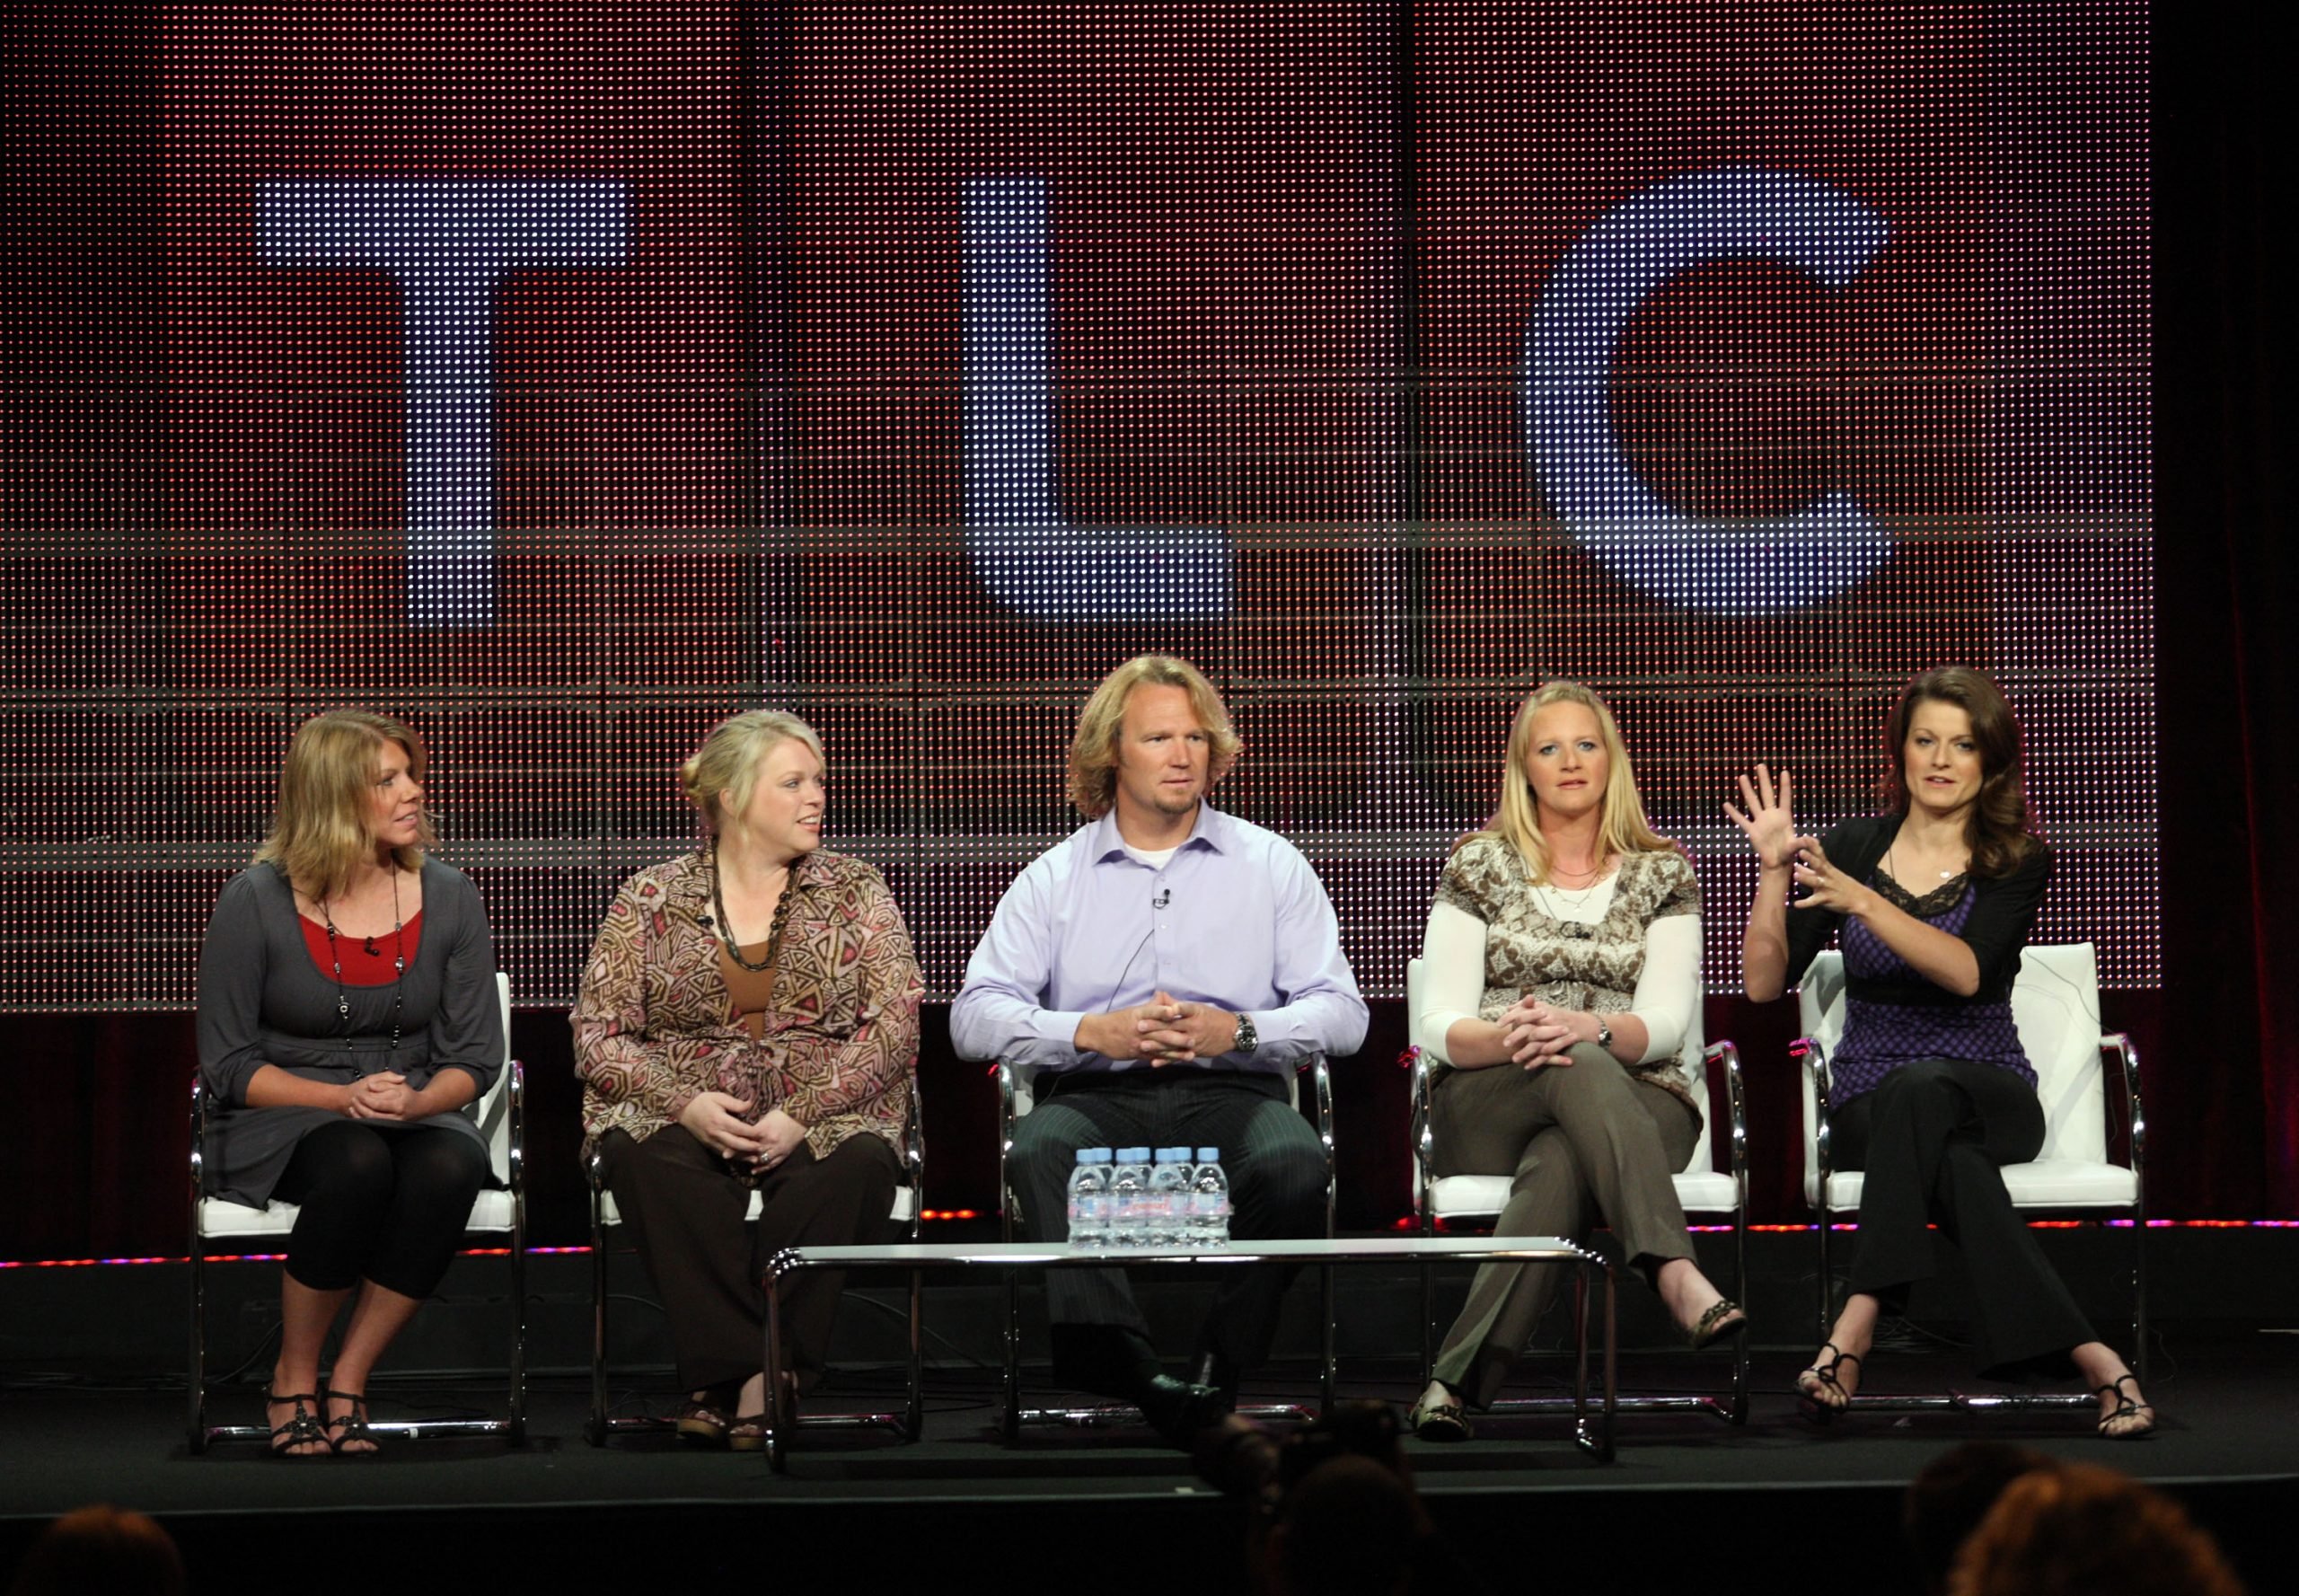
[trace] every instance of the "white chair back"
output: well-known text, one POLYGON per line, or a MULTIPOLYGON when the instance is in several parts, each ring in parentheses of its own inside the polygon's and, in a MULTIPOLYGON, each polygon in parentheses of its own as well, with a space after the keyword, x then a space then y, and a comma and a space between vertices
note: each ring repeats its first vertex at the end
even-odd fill
MULTIPOLYGON (((2046 1118, 2046 1135, 2035 1162, 2067 1159, 2097 1164, 2107 1159, 2107 1133, 2095 947, 2086 944, 2027 947, 2013 984, 2012 1002, 2022 1049, 2036 1072, 2046 1118)), ((1842 1040, 1845 1010, 1845 985, 1841 952, 1830 948, 1817 957, 1800 988, 1799 1008, 1803 1034, 1818 1041, 1832 1061, 1842 1040)), ((1818 1105, 1808 1073, 1801 1083, 1808 1163, 1817 1130, 1818 1105)))
POLYGON ((511 1047, 511 996, 508 974, 498 971, 495 976, 504 1066, 490 1089, 467 1110, 487 1141, 491 1170, 498 1180, 507 1183, 510 1177, 511 1135, 509 1093, 511 1047))

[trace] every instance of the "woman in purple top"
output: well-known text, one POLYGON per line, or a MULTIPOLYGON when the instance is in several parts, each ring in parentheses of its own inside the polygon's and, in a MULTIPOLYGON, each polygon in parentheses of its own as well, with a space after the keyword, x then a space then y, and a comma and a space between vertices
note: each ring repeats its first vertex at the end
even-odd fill
POLYGON ((1757 851, 1761 872, 1744 939, 1744 986, 1751 999, 1771 1001, 1795 984, 1833 935, 1840 939, 1846 976, 1845 1029, 1833 1062, 1829 1125, 1836 1168, 1865 1170, 1859 1241, 1845 1302, 1818 1356, 1797 1380, 1809 1415, 1823 1421, 1849 1404, 1881 1311, 1902 1308, 1911 1284, 1933 1273, 1932 1222, 1967 1256, 1975 1292, 1977 1353, 1985 1371, 2079 1374, 2101 1397, 2101 1434, 2125 1439, 2151 1432, 2154 1417, 2124 1362, 2096 1336, 2013 1207, 1999 1169, 2033 1158, 2042 1143, 2045 1119, 2012 1014, 2011 988, 2053 864, 2024 794, 2019 727, 2000 690, 1980 673, 1950 666, 1920 675, 1904 692, 1887 729, 1886 814, 1844 823, 1820 839, 1796 833, 1790 775, 1759 767, 1739 781, 1746 809, 1724 806, 1757 851), (1807 890, 1791 907, 1791 885, 1807 890))

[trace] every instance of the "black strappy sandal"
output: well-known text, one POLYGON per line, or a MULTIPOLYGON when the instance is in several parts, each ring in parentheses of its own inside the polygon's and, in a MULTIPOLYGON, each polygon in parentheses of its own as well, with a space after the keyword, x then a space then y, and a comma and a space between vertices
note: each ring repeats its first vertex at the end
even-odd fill
POLYGON ((2114 1381, 2096 1389, 2094 1396, 2113 1396, 2117 1406, 2098 1421, 2098 1433, 2106 1440, 2136 1441, 2152 1436, 2154 1431, 2154 1411, 2151 1405, 2137 1401, 2120 1389, 2126 1382, 2136 1383, 2136 1374, 2127 1371, 2114 1381), (2130 1429, 2116 1430, 2110 1427, 2122 1420, 2145 1415, 2145 1422, 2130 1429))
POLYGON ((314 1442, 324 1447, 331 1446, 320 1419, 304 1405, 320 1401, 315 1393, 280 1394, 266 1389, 266 1403, 294 1403, 295 1411, 286 1423, 270 1430, 269 1452, 276 1458, 305 1458, 329 1455, 324 1452, 298 1452, 292 1449, 314 1442))
POLYGON ((335 1455, 365 1458, 380 1456, 380 1439, 373 1429, 366 1415, 366 1399, 363 1394, 330 1390, 328 1400, 345 1400, 352 1405, 350 1413, 326 1420, 325 1430, 342 1432, 328 1438, 328 1443, 335 1455), (346 1451, 351 1443, 366 1442, 368 1450, 355 1451, 346 1451))
POLYGON ((1804 1417, 1816 1424, 1826 1424, 1849 1406, 1853 1394, 1841 1383, 1837 1373, 1845 1363, 1859 1366, 1863 1361, 1858 1355, 1841 1353, 1833 1343, 1823 1343, 1823 1351, 1833 1355, 1819 1361, 1798 1376, 1799 1409, 1804 1417), (1841 1400, 1834 1402, 1823 1400, 1822 1392, 1834 1391, 1841 1400))

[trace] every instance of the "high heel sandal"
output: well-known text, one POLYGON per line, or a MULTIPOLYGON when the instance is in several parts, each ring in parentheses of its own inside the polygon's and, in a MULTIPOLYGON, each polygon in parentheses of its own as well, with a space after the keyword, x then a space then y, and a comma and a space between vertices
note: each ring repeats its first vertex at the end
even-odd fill
POLYGON ((1804 1417, 1816 1424, 1825 1424, 1849 1407, 1853 1394, 1839 1381, 1838 1371, 1845 1363, 1859 1366, 1863 1360, 1857 1355, 1840 1352, 1833 1343, 1823 1343, 1822 1351, 1832 1355, 1820 1359, 1798 1376, 1799 1408, 1804 1417), (1833 1392, 1838 1399, 1835 1401, 1825 1400, 1823 1393, 1833 1392))
POLYGON ((286 1458, 324 1456, 325 1452, 298 1452, 292 1449, 315 1442, 324 1448, 330 1445, 320 1418, 305 1407, 304 1404, 319 1402, 316 1393, 277 1393, 266 1389, 266 1404, 294 1403, 294 1414, 286 1423, 270 1430, 269 1451, 272 1456, 286 1458))
POLYGON ((379 1439, 370 1424, 366 1413, 366 1399, 363 1394, 330 1389, 327 1400, 342 1400, 353 1405, 346 1415, 327 1419, 325 1430, 342 1432, 328 1438, 330 1449, 335 1455, 365 1458, 378 1456, 380 1452, 379 1439), (357 1442, 366 1442, 366 1450, 353 1451, 347 1449, 357 1442))
POLYGON ((1713 1344, 1745 1333, 1750 1327, 1748 1318, 1736 1302, 1720 1296, 1691 1327, 1683 1332, 1686 1344, 1690 1350, 1700 1351, 1713 1344))
POLYGON ((2151 1405, 2137 1401, 2120 1389, 2126 1382, 2137 1383, 2136 1375, 2127 1371, 2114 1381, 2095 1389, 2094 1396, 2113 1396, 2116 1406, 2098 1421, 2098 1433, 2103 1439, 2135 1441, 2150 1437, 2154 1432, 2154 1411, 2151 1405), (2145 1415, 2145 1422, 2128 1429, 2118 1430, 2110 1428, 2120 1421, 2145 1415))
POLYGON ((1473 1429, 1459 1398, 1449 1391, 1445 1399, 1417 1405, 1410 1410, 1406 1421, 1407 1428, 1421 1440, 1438 1442, 1465 1442, 1473 1438, 1473 1429))

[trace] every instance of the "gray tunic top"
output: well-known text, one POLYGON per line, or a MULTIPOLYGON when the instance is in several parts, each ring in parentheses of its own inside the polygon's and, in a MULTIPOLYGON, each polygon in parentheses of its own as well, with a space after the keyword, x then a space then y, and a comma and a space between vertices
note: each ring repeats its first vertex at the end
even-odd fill
MULTIPOLYGON (((205 1168, 207 1193, 257 1208, 268 1202, 303 1134, 339 1116, 317 1107, 248 1107, 247 1082, 265 1063, 304 1078, 340 1085, 378 1071, 397 1071, 413 1090, 424 1089, 442 1068, 461 1068, 474 1077, 482 1098, 502 1071, 503 1053, 490 934, 481 900, 467 877, 427 858, 421 868, 423 921, 418 951, 404 976, 400 1045, 392 1047, 393 985, 342 987, 350 1012, 349 1036, 337 1008, 338 983, 312 958, 287 879, 269 862, 254 865, 225 884, 207 927, 199 966, 197 1032, 202 1077, 209 1099, 205 1168)), ((361 1121, 380 1132, 440 1129, 485 1142, 469 1109, 415 1122, 361 1121)))

